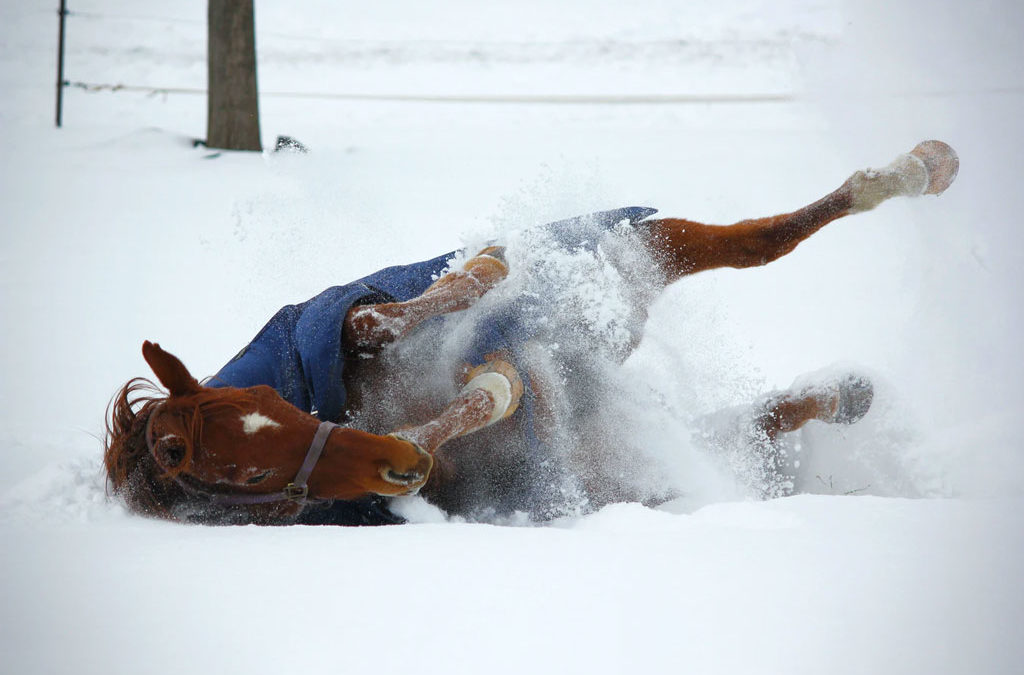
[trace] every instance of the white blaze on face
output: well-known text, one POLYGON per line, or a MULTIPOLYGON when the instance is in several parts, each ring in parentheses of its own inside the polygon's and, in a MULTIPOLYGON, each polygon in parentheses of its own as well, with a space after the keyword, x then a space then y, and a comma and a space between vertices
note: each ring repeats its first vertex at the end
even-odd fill
POLYGON ((257 412, 253 412, 242 416, 241 419, 243 426, 243 431, 248 435, 252 435, 260 431, 265 428, 281 427, 280 423, 268 417, 257 412))

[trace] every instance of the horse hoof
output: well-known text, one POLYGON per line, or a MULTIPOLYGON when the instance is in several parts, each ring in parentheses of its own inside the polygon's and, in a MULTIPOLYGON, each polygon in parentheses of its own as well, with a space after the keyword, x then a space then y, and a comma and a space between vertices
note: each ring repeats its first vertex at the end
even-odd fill
POLYGON ((943 142, 935 140, 928 140, 918 144, 910 153, 923 162, 928 174, 928 183, 923 194, 941 194, 952 184, 957 175, 959 167, 959 160, 957 154, 952 147, 943 142))
POLYGON ((506 247, 497 245, 493 245, 485 248, 478 253, 477 256, 488 256, 496 259, 502 263, 507 267, 508 263, 505 253, 506 247))
POLYGON ((475 256, 466 262, 463 269, 467 272, 478 278, 483 282, 492 286, 499 281, 507 277, 509 270, 508 264, 505 254, 505 246, 489 246, 481 251, 475 256))
POLYGON ((847 425, 855 423, 862 419, 868 412, 873 401, 874 392, 872 383, 869 379, 863 376, 851 373, 847 375, 838 382, 838 402, 837 409, 830 422, 847 425))
POLYGON ((461 391, 468 392, 477 388, 487 390, 495 404, 491 419, 487 422, 487 426, 510 416, 518 409, 521 398, 524 392, 524 386, 516 368, 506 361, 499 358, 492 358, 485 363, 470 370, 466 376, 467 382, 461 391))

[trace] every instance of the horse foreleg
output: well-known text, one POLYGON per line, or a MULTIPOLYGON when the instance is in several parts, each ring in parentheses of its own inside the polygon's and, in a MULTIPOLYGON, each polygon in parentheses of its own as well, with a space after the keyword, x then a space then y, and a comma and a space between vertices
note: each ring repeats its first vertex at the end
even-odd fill
POLYGON ((680 219, 649 220, 649 248, 663 269, 669 283, 685 275, 721 267, 743 268, 764 265, 790 252, 801 242, 837 218, 872 209, 889 198, 942 193, 955 179, 958 168, 958 157, 951 147, 939 141, 926 141, 919 144, 909 153, 901 155, 883 169, 857 171, 838 189, 812 204, 791 213, 743 221, 727 226, 707 225, 680 219))
POLYGON ((421 425, 400 430, 394 434, 413 443, 433 455, 445 442, 471 433, 496 423, 512 415, 517 409, 524 390, 523 384, 517 370, 505 360, 495 359, 470 371, 466 383, 459 393, 437 417, 421 425))
POLYGON ((422 295, 403 302, 373 304, 353 307, 345 317, 342 341, 346 351, 354 353, 372 353, 406 335, 425 320, 440 315, 466 309, 502 280, 508 274, 508 268, 504 260, 501 247, 489 247, 466 262, 462 269, 448 273, 426 289, 422 295))

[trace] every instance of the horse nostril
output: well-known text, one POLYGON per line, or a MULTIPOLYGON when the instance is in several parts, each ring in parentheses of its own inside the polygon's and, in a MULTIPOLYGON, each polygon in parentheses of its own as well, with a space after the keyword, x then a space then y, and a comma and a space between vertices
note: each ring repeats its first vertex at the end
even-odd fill
POLYGON ((414 493, 425 484, 433 465, 433 457, 416 443, 397 434, 391 434, 390 437, 409 447, 391 456, 380 465, 378 471, 379 475, 385 482, 405 488, 406 493, 414 493), (404 471, 395 469, 395 466, 403 467, 404 471), (412 450, 413 454, 409 457, 408 450, 412 450))

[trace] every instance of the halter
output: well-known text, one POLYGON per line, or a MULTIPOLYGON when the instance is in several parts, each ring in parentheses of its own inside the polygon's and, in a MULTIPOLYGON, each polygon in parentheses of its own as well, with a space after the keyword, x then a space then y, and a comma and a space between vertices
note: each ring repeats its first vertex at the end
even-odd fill
MULTIPOLYGON (((175 482, 190 495, 201 497, 214 504, 227 505, 253 505, 284 501, 288 501, 303 505, 315 500, 308 498, 308 479, 320 457, 331 432, 340 425, 324 420, 319 426, 310 445, 303 462, 293 480, 280 491, 260 494, 236 493, 232 494, 212 492, 189 483, 179 475, 174 476, 175 482)), ((152 439, 152 428, 153 420, 160 408, 152 412, 147 422, 145 432, 146 444, 152 456, 156 458, 155 450, 152 439)))

